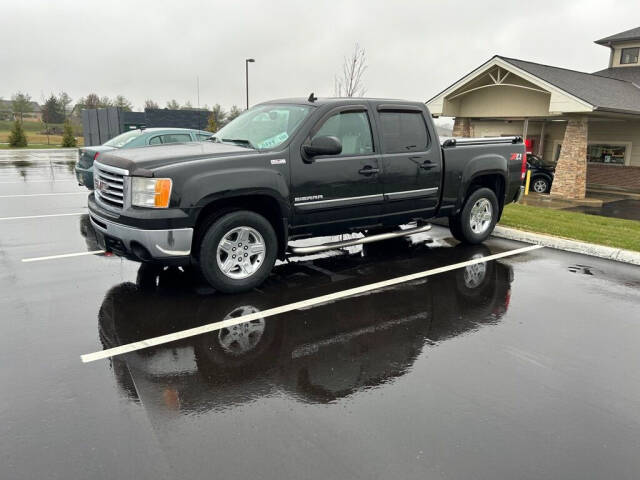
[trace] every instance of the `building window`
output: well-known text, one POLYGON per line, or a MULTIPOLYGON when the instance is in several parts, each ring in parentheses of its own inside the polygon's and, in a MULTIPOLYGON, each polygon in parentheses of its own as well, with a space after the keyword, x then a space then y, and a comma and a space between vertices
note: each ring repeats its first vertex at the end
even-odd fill
POLYGON ((632 48, 623 48, 621 51, 621 55, 620 64, 634 64, 638 63, 639 56, 640 52, 640 47, 634 47, 632 48))
POLYGON ((626 145, 593 144, 588 144, 587 155, 588 162, 610 164, 621 165, 625 165, 626 145))

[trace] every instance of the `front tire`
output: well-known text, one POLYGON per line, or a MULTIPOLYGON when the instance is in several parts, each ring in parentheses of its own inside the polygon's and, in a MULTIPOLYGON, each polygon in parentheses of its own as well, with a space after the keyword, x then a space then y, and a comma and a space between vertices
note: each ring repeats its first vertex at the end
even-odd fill
POLYGON ((275 262, 277 254, 277 236, 270 222, 262 216, 254 212, 248 211, 234 211, 223 216, 212 223, 202 238, 200 246, 200 268, 204 277, 216 290, 226 293, 237 293, 249 291, 264 282, 271 270, 275 262))
POLYGON ((480 244, 490 236, 496 224, 499 212, 499 206, 495 193, 491 190, 487 188, 479 188, 469 195, 460 213, 450 218, 449 223, 451 232, 456 239, 464 243, 471 244, 480 244))

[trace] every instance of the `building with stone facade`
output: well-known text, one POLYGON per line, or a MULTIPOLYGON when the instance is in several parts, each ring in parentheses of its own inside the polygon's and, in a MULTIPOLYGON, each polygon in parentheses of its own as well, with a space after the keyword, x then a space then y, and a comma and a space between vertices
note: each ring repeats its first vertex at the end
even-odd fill
POLYGON ((527 151, 542 156, 546 161, 557 162, 556 173, 551 194, 567 198, 581 199, 585 197, 587 187, 640 191, 640 27, 595 41, 611 50, 608 68, 592 73, 587 73, 497 55, 426 102, 433 116, 446 116, 455 117, 453 136, 472 137, 522 135, 526 140, 527 151))

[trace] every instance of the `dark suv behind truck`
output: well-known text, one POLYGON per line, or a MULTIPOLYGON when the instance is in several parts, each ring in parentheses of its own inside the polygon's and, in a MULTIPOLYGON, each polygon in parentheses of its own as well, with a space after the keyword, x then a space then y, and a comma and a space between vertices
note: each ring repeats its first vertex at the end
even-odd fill
POLYGON ((276 261, 291 251, 298 254, 311 253, 352 243, 362 243, 425 230, 429 219, 448 216, 452 235, 463 243, 480 243, 490 235, 506 203, 518 200, 526 165, 523 141, 518 137, 448 140, 441 145, 426 105, 417 102, 359 98, 317 99, 312 95, 307 99, 288 99, 264 103, 251 108, 215 134, 209 141, 115 151, 104 154, 95 165, 95 192, 89 196, 90 217, 104 249, 137 261, 196 266, 216 289, 225 292, 247 291, 263 282, 276 261), (366 233, 360 240, 293 248, 287 245, 292 239, 355 232, 366 233), (415 221, 416 227, 389 233, 395 228, 415 221))

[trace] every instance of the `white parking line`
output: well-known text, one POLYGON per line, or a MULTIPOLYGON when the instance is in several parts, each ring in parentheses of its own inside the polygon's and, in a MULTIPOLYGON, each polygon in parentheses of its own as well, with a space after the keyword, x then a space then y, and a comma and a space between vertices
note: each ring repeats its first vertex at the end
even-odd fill
POLYGON ((89 255, 95 255, 99 254, 104 253, 104 250, 97 250, 95 251, 91 251, 75 253, 63 254, 50 256, 26 258, 21 260, 24 263, 34 262, 38 261, 58 259, 74 257, 89 255))
POLYGON ((89 195, 89 192, 65 192, 63 193, 48 193, 30 194, 26 194, 4 195, 0 195, 0 198, 8 198, 27 197, 50 196, 74 195, 89 195))
POLYGON ((77 212, 75 213, 52 214, 40 215, 25 216, 5 217, 0 217, 0 221, 5 220, 14 220, 29 219, 46 218, 53 217, 70 216, 85 215, 87 212, 77 212))
POLYGON ((86 363, 168 343, 255 320, 277 315, 295 310, 303 309, 338 300, 351 296, 419 279, 468 266, 515 255, 542 248, 539 244, 525 247, 428 270, 337 292, 249 314, 239 317, 208 324, 201 326, 120 346, 97 352, 81 355, 82 362, 86 363))

